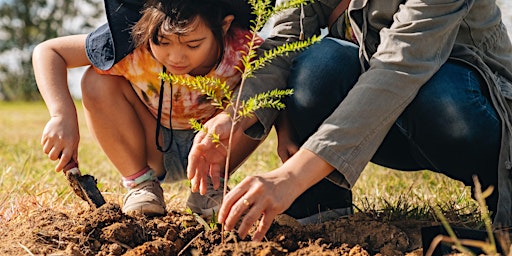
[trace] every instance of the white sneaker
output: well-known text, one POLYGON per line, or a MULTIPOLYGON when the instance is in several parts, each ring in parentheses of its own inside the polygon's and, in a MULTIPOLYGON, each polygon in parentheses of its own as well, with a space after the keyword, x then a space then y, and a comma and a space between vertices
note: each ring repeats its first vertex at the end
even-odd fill
POLYGON ((146 215, 150 216, 157 215, 164 215, 166 212, 166 206, 164 201, 163 192, 159 182, 155 180, 150 180, 143 182, 135 187, 130 189, 124 197, 123 202, 123 206, 122 210, 124 213, 128 213, 136 211, 139 211, 146 215))
POLYGON ((186 203, 187 207, 191 209, 195 213, 201 216, 201 217, 208 218, 218 213, 222 202, 223 196, 223 189, 224 183, 222 178, 221 183, 219 189, 215 190, 211 181, 209 183, 207 187, 207 192, 203 197, 199 192, 193 193, 191 192, 188 198, 186 203))

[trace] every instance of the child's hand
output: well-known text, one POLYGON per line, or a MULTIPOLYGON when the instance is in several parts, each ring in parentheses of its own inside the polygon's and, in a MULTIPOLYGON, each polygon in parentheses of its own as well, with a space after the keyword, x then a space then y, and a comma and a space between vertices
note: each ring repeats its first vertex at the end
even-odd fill
POLYGON ((80 137, 79 133, 78 124, 75 119, 68 119, 60 117, 52 117, 48 122, 45 127, 42 134, 41 143, 44 153, 48 155, 49 159, 54 160, 60 160, 54 169, 60 172, 71 159, 78 163, 77 158, 78 155, 77 150, 80 137))
POLYGON ((206 192, 208 179, 206 178, 210 176, 215 189, 219 188, 220 184, 220 177, 224 176, 224 169, 226 161, 228 141, 232 122, 230 116, 226 113, 222 112, 214 117, 204 124, 206 131, 200 131, 195 137, 193 145, 190 151, 188 159, 187 176, 191 181, 192 187, 191 189, 193 193, 199 191, 203 196, 206 192), (212 142, 212 134, 218 136, 219 142, 212 142))

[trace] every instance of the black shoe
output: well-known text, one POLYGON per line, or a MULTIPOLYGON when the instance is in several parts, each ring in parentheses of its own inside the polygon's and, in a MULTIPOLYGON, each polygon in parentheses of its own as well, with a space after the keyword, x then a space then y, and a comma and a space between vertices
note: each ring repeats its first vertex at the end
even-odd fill
POLYGON ((352 192, 333 183, 326 179, 323 179, 300 195, 284 213, 296 219, 300 224, 308 224, 321 223, 327 221, 336 219, 343 216, 347 216, 353 214, 352 197, 352 192))

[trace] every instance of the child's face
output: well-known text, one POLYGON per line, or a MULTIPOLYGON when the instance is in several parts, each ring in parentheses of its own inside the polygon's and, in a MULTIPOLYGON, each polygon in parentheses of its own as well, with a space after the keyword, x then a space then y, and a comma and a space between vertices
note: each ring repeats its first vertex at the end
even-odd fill
POLYGON ((188 34, 179 36, 171 33, 163 34, 159 40, 161 44, 157 45, 150 41, 150 48, 153 55, 156 59, 166 67, 169 72, 176 75, 188 74, 193 75, 205 75, 213 68, 218 61, 219 53, 219 46, 210 28, 206 26, 202 19, 198 17, 191 26, 195 28, 188 34))

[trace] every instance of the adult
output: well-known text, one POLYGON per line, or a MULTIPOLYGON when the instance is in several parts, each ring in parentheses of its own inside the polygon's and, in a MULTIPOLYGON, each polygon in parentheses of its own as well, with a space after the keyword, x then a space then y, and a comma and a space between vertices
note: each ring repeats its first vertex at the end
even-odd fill
MULTIPOLYGON (((476 175, 484 188, 494 186, 494 192, 486 199, 496 227, 512 225, 511 130, 510 108, 512 87, 512 46, 495 1, 468 0, 442 1, 394 0, 388 1, 352 0, 345 15, 339 17, 329 29, 329 37, 298 55, 281 56, 245 84, 244 97, 265 91, 270 87, 285 88, 288 84, 296 90, 287 107, 284 128, 280 131, 289 133, 288 141, 299 141, 294 138, 305 136, 295 129, 307 124, 314 131, 297 152, 282 144, 280 152, 291 155, 283 165, 270 172, 248 177, 231 190, 225 198, 218 218, 229 231, 242 218, 238 231, 244 237, 256 220, 260 221, 253 240, 261 240, 277 214, 284 212, 300 194, 317 182, 325 178, 345 188, 352 187, 369 161, 399 170, 431 170, 461 181, 470 186, 474 185, 472 177, 476 175)), ((302 33, 308 38, 329 25, 329 17, 339 0, 321 0, 285 12, 278 16, 271 38, 267 39, 264 46, 300 39, 302 33)), ((247 120, 241 126, 243 130, 250 126, 252 136, 266 134, 272 125, 277 113, 268 110, 257 113, 257 120, 247 120)))

